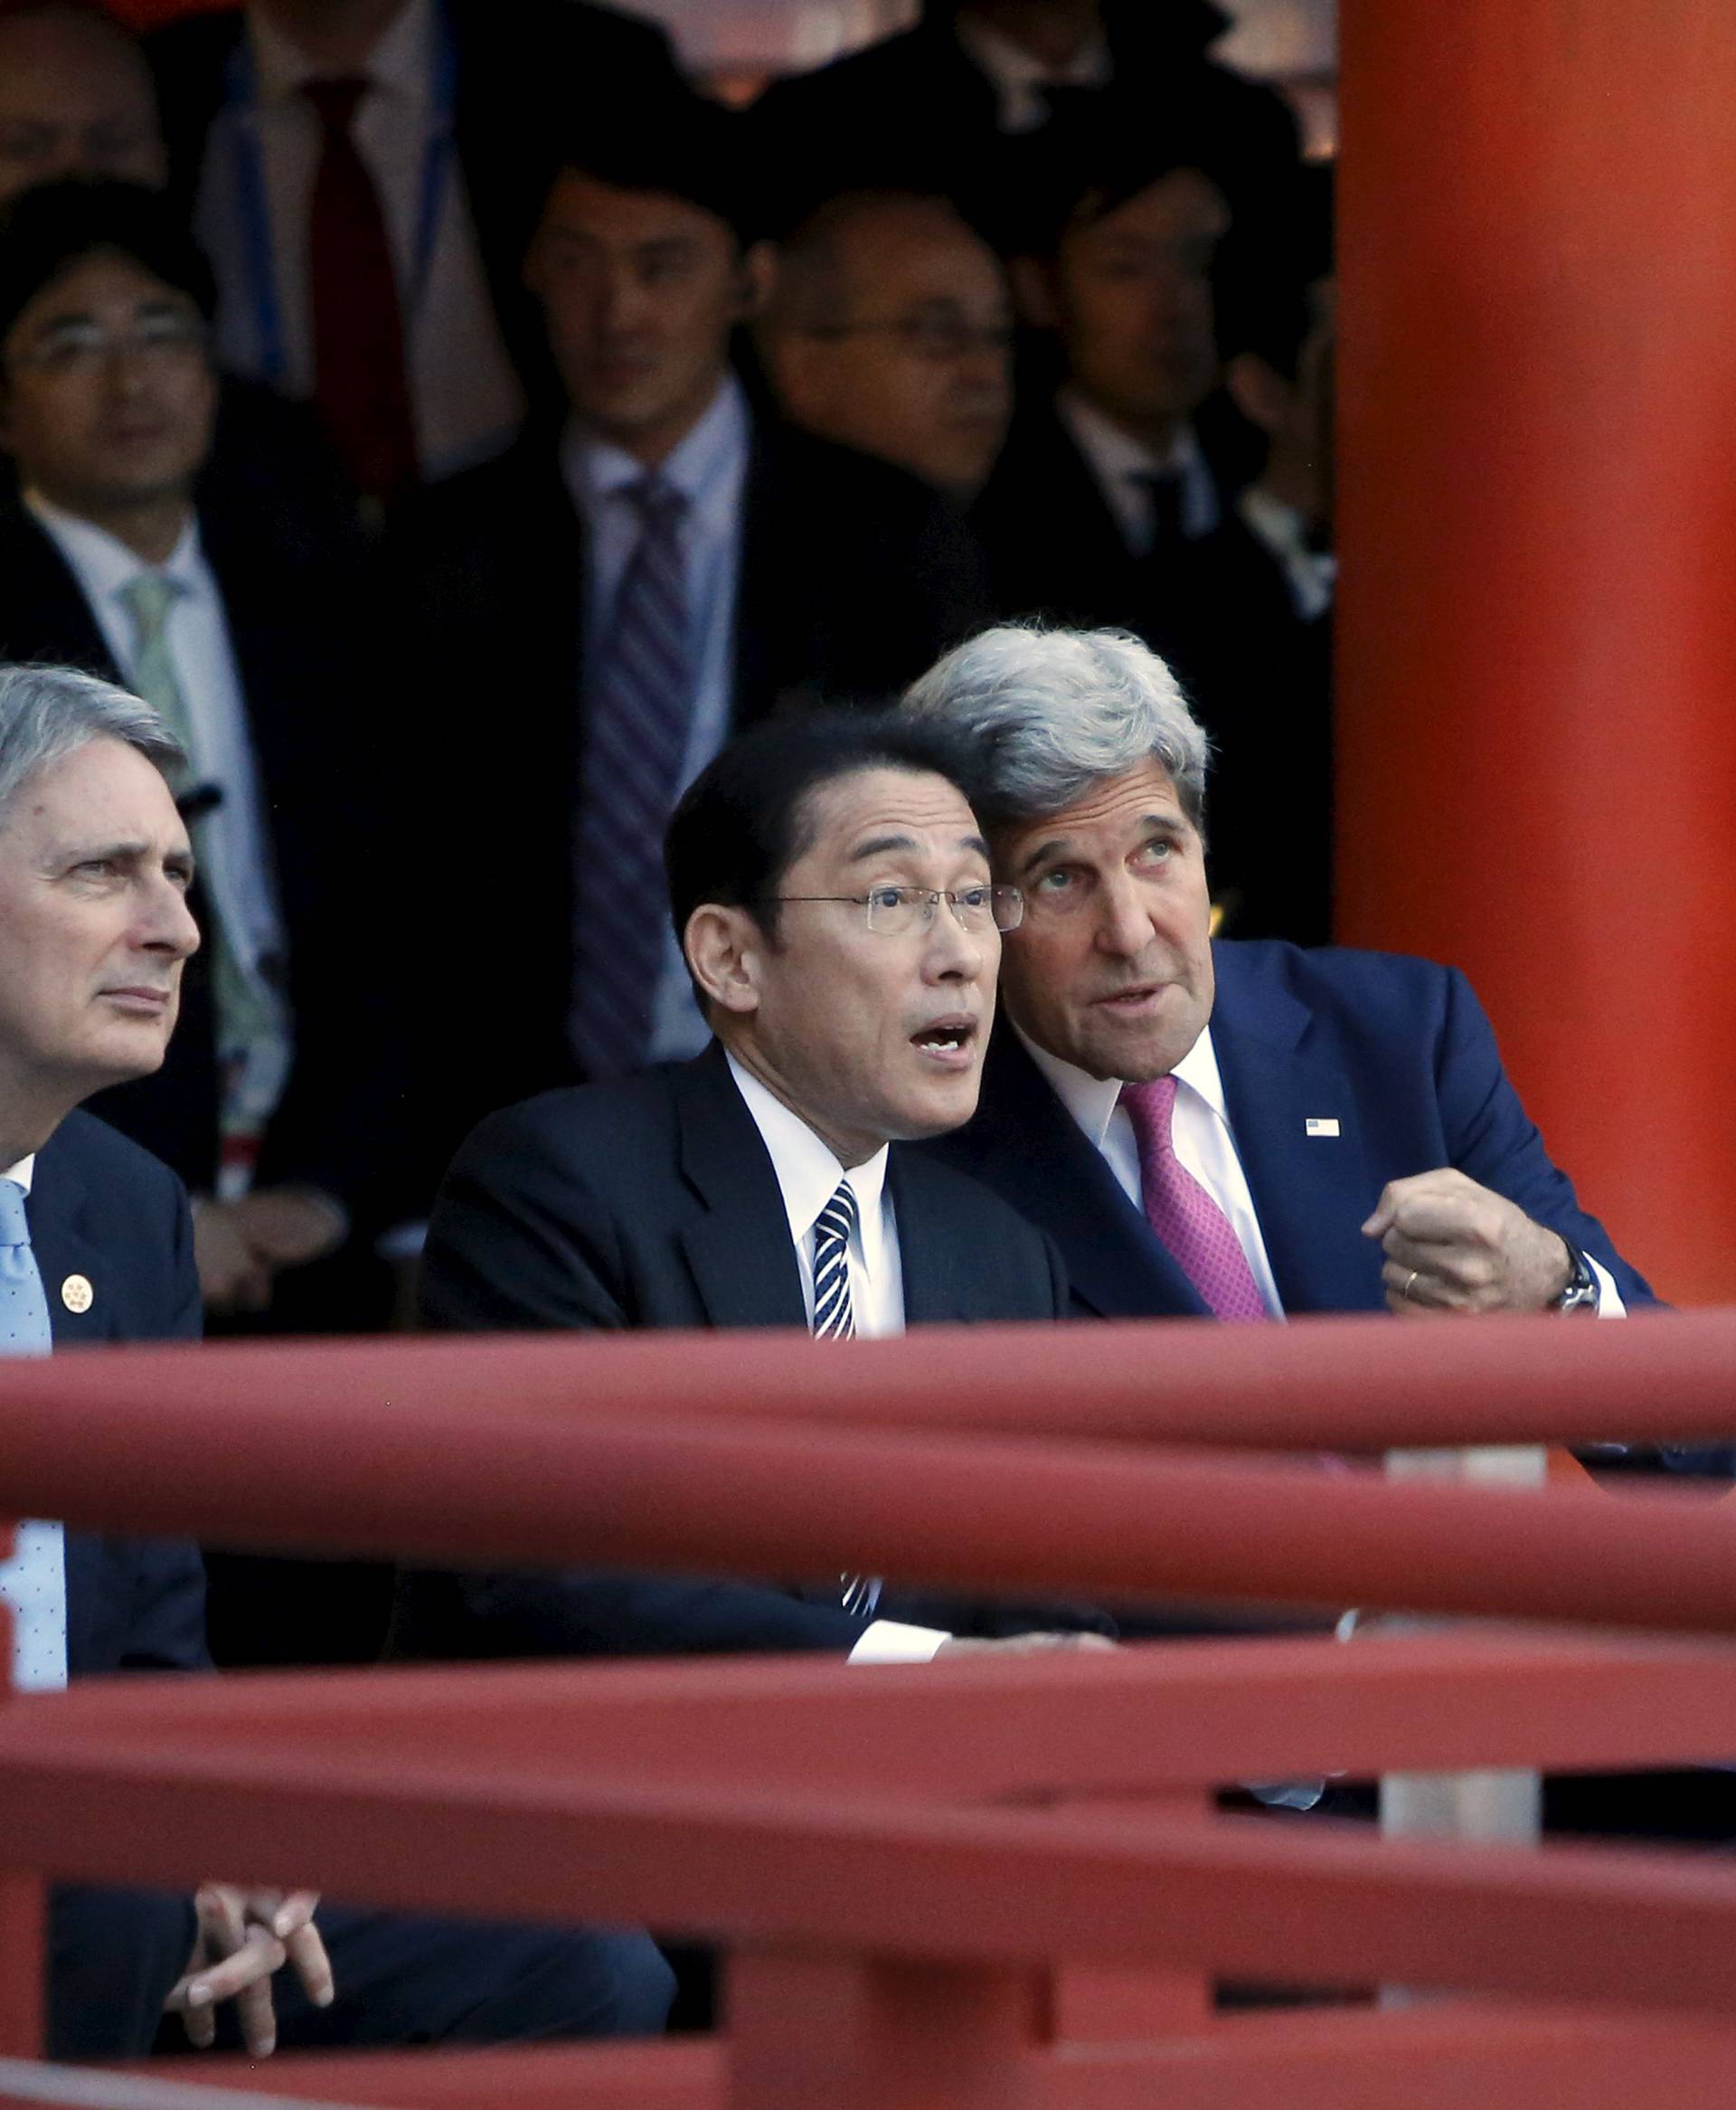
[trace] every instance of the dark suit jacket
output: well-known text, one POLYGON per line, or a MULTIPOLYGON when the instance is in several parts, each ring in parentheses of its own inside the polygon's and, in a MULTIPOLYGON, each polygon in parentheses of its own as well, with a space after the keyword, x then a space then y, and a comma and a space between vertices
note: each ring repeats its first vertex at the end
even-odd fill
MULTIPOLYGON (((37 1156, 27 1210, 32 1240, 47 1296, 56 1353, 106 1342, 198 1339, 201 1310, 186 1196, 168 1169, 92 1116, 80 1111, 70 1113, 37 1156), (66 1308, 60 1286, 73 1273, 83 1275, 94 1292, 88 1310, 75 1314, 66 1308)), ((205 1669, 203 1568, 192 1545, 69 1531, 66 1536, 69 1671, 74 1677, 125 1669, 205 1669)))
MULTIPOLYGON (((505 457, 427 491, 407 506, 387 540, 382 689, 401 697, 418 729, 414 791, 402 803, 414 826, 462 844, 470 884, 452 889, 421 931, 437 950, 417 967, 408 1005, 420 1008, 429 990, 462 989, 420 1055, 431 1095, 424 1157, 431 1180, 484 1113, 577 1077, 564 1023, 571 997, 586 595, 584 533, 548 437, 529 435, 505 457)), ((982 614, 975 554, 927 488, 896 469, 756 418, 744 497, 733 708, 737 726, 807 701, 885 697, 915 677, 982 614)), ((426 855, 425 838, 402 853, 412 866, 426 855)))
MULTIPOLYGON (((297 1069, 267 1138, 261 1178, 310 1179, 359 1204, 370 1198, 370 1131, 380 1121, 360 1089, 352 1039, 363 1037, 372 976, 346 890, 378 821, 366 811, 372 751, 355 689, 354 624, 346 610, 353 586, 342 547, 313 554, 300 538, 299 515, 288 506, 242 524, 220 510, 201 514, 205 552, 222 592, 246 702, 288 947, 288 989, 297 1037, 297 1069)), ((171 1165, 191 1187, 210 1187, 217 1157, 219 1090, 207 945, 185 969, 181 1023, 161 1071, 99 1096, 97 1110, 171 1165)), ((0 658, 66 663, 124 683, 75 578, 38 524, 16 500, 0 501, 0 658)))
POLYGON ((1227 903, 1236 933, 1319 943, 1328 935, 1331 767, 1326 628, 1298 620, 1278 566, 1238 518, 1225 492, 1220 525, 1206 536, 1174 539, 1147 556, 1132 556, 1095 477, 1050 402, 1022 412, 995 472, 973 508, 972 520, 987 556, 996 611, 1005 619, 1039 615, 1071 627, 1118 627, 1135 632, 1172 667, 1214 744, 1209 833, 1214 894, 1227 903))
MULTIPOLYGON (((986 225, 999 226, 1001 140, 994 86, 960 45, 943 10, 934 9, 929 21, 807 73, 772 84, 749 114, 765 166, 778 170, 779 218, 791 225, 825 199, 848 188, 884 186, 947 192, 986 225)), ((1116 94, 1135 99, 1154 129, 1173 123, 1212 145, 1214 168, 1238 204, 1257 203, 1288 188, 1297 165, 1296 121, 1279 95, 1212 62, 1205 53, 1227 25, 1222 11, 1199 0, 1114 0, 1105 10, 1116 94)))
MULTIPOLYGON (((1387 1181, 1445 1165, 1458 1169, 1585 1250, 1609 1268, 1628 1306, 1654 1301, 1646 1282, 1620 1257, 1601 1225, 1580 1209, 1569 1178, 1553 1165, 1502 1068, 1489 1021, 1460 972, 1417 959, 1341 950, 1308 952, 1280 943, 1222 941, 1216 945, 1217 996, 1211 1024, 1230 1120, 1283 1306, 1288 1314, 1382 1310, 1381 1249, 1359 1231, 1387 1181), (1308 1135, 1306 1122, 1316 1117, 1338 1121, 1336 1136, 1308 1135)), ((1203 1316, 1203 1304, 1014 1035, 1003 1025, 990 1049, 980 1112, 968 1128, 920 1148, 988 1184, 1061 1246, 1076 1312, 1107 1318, 1203 1316)))
MULTIPOLYGON (((773 1164, 716 1046, 694 1061, 616 1083, 552 1093, 486 1121, 454 1162, 433 1215, 424 1261, 423 1316, 437 1329, 807 1327, 800 1277, 773 1164)), ((867 1623, 831 1602, 807 1602, 769 1588, 588 1573, 549 1577, 417 1578, 400 1629, 411 1653, 644 1653, 730 1649, 848 1648, 867 1623)), ((888 1177, 897 1217, 908 1324, 1050 1319, 1065 1310, 1065 1290, 1053 1248, 979 1185, 903 1145, 892 1145, 888 1177)), ((887 1594, 879 1615, 999 1632, 1081 1620, 1078 1610, 980 1608, 887 1594)))
MULTIPOLYGON (((586 0, 516 0, 507 8, 482 0, 446 0, 456 46, 455 142, 483 261, 506 343, 535 393, 545 386, 546 360, 539 321, 519 279, 524 256, 563 151, 589 137, 650 121, 658 101, 681 87, 666 34, 658 26, 586 0)), ((228 70, 241 37, 244 17, 236 10, 187 15, 146 40, 156 77, 169 156, 171 191, 189 214, 196 199, 211 128, 225 102, 228 70)))

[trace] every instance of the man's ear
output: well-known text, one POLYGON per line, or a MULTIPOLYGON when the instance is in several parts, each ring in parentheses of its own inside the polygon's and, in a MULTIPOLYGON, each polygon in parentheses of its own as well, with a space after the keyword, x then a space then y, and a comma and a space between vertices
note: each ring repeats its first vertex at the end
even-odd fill
POLYGON ((1230 361, 1225 370, 1225 386, 1241 414, 1269 436, 1275 436, 1288 421, 1295 392, 1291 383, 1267 360, 1253 353, 1241 353, 1230 361))
POLYGON ((759 962, 766 948, 766 935, 748 909, 708 903, 694 909, 684 931, 684 951, 689 970, 709 1004, 741 1016, 752 1014, 760 1005, 759 962))
POLYGON ((738 267, 736 321, 748 321, 762 313, 770 297, 777 270, 775 247, 769 241, 754 241, 744 250, 738 267))

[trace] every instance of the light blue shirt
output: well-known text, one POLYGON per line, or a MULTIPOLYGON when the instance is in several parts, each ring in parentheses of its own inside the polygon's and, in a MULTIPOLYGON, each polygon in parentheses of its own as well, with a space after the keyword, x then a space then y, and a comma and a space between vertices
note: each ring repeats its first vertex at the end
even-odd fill
MULTIPOLYGON (((712 760, 728 736, 733 711, 736 608, 741 558, 743 497, 751 433, 745 395, 733 375, 723 378, 710 406, 660 467, 659 474, 682 492, 688 503, 680 531, 689 625, 689 664, 698 670, 681 783, 683 790, 712 760)), ((625 491, 646 475, 646 465, 622 449, 590 436, 575 421, 562 439, 562 477, 583 524, 586 553, 586 637, 593 648, 609 634, 615 601, 639 535, 639 516, 625 491)), ((671 932, 660 981, 650 1054, 653 1060, 676 1059, 699 1053, 710 1034, 698 1012, 677 944, 671 932)))

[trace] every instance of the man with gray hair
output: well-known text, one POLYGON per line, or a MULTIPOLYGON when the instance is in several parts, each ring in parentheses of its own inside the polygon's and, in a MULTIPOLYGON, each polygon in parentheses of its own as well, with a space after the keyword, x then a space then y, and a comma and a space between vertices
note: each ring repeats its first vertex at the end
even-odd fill
MULTIPOLYGON (((96 677, 63 669, 0 665, 0 1356, 42 1354, 96 1343, 198 1338, 202 1309, 186 1193, 168 1168, 84 1111, 84 1098, 160 1066, 176 1020, 183 966, 200 941, 187 903, 194 856, 167 781, 185 758, 153 709, 96 677)), ((669 2003, 670 1974, 647 1937, 629 1933, 495 1928, 334 1908, 316 1929, 312 1896, 204 1884, 193 1900, 154 1893, 61 1887, 52 1897, 47 1939, 49 2051, 55 2058, 134 2056, 148 2050, 166 2000, 198 2043, 212 2041, 218 2011, 231 2001, 249 2051, 263 2057, 278 2039, 271 1981, 288 1964, 279 2000, 286 2042, 470 2042, 657 2029, 669 2003)), ((79 1676, 137 1669, 208 1670, 201 1558, 192 1545, 98 1536, 40 1519, 25 1522, 0 1566, 0 1598, 12 1611, 12 1683, 20 1689, 55 1690, 79 1676)))
POLYGON ((909 693, 907 708, 952 724, 974 741, 985 775, 974 804, 988 829, 998 878, 1023 889, 1026 914, 1003 949, 1002 1023, 987 1057, 978 1114, 968 1127, 925 1146, 993 1187, 1061 1246, 1077 1309, 1102 1317, 1203 1316, 1246 1320, 1300 1312, 1554 1310, 1616 1316, 1653 1294, 1578 1202, 1504 1074, 1489 1021, 1458 970, 1404 956, 1211 938, 1203 831, 1207 743, 1164 662, 1126 632, 992 629, 946 655, 909 693))

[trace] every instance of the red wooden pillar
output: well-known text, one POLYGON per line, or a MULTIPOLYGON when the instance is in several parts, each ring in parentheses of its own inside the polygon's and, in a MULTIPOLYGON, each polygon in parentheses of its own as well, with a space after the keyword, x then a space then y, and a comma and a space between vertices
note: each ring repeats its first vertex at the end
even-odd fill
POLYGON ((1423 952, 1464 966, 1491 1010, 1512 1075, 1557 1158, 1665 1293, 1691 1301, 1736 1298, 1736 11, 1724 0, 1346 0, 1343 9, 1339 929, 1345 941, 1423 952))

